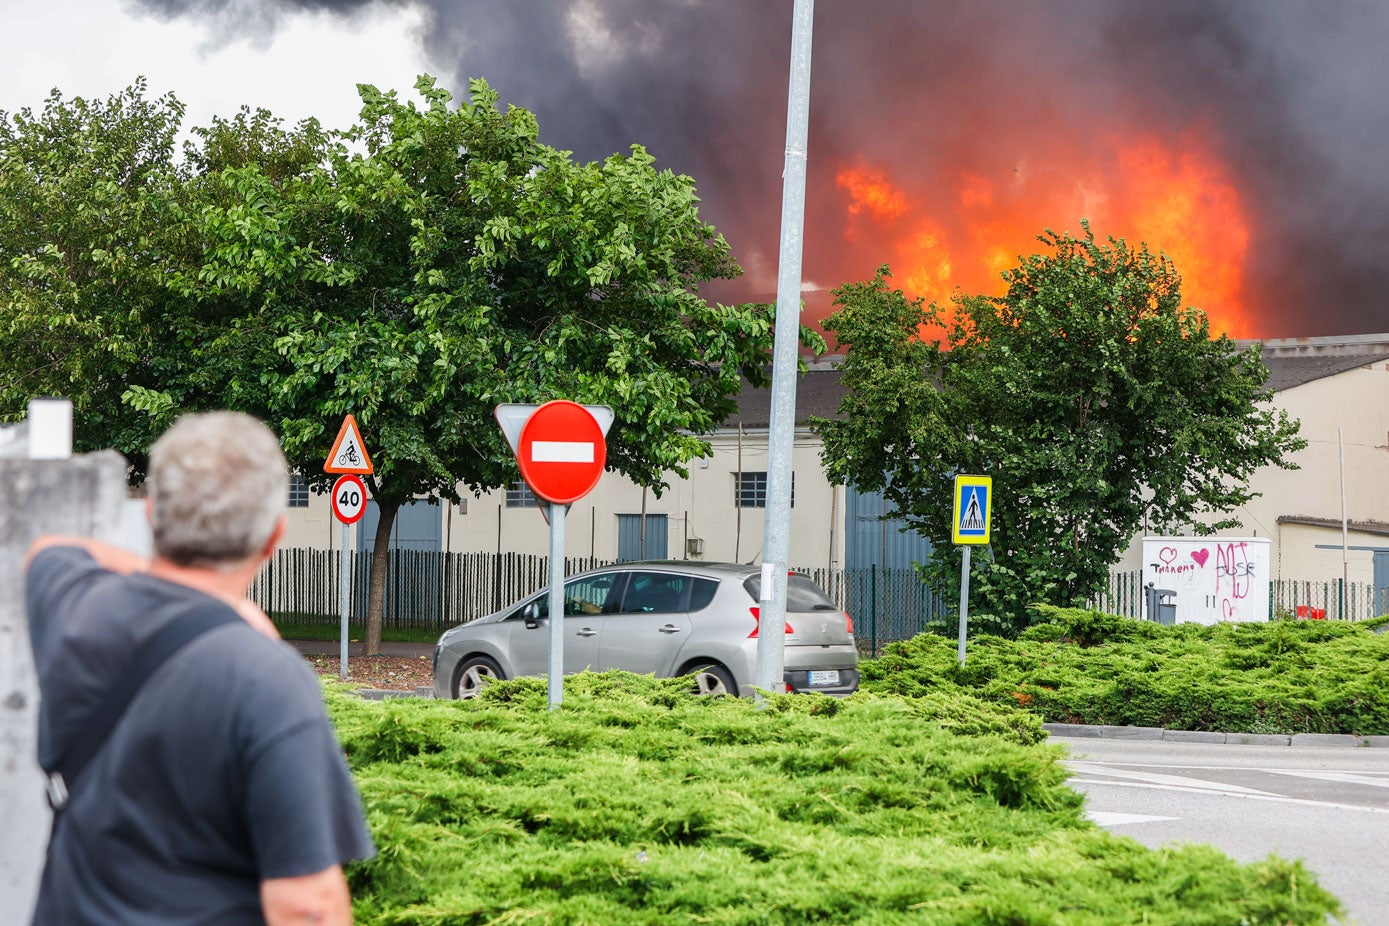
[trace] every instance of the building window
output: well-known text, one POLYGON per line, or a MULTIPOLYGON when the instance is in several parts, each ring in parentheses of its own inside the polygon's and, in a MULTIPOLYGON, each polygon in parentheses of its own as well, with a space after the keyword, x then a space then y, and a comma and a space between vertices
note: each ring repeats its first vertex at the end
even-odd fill
MULTIPOLYGON (((767 475, 766 471, 750 472, 733 473, 734 483, 734 506, 744 508, 767 508, 767 475)), ((792 473, 791 504, 794 508, 794 473, 792 473)))
POLYGON ((303 476, 297 473, 291 475, 289 485, 287 506, 291 508, 305 508, 309 506, 309 491, 308 486, 303 476))
POLYGON ((540 503, 529 486, 523 481, 517 481, 507 488, 505 505, 509 508, 538 507, 540 503))

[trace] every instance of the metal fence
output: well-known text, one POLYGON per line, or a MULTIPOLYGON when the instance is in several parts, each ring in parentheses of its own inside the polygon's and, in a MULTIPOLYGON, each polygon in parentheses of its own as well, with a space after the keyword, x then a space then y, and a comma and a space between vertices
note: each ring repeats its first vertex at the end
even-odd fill
MULTIPOLYGON (((440 630, 499 609, 544 587, 548 581, 548 557, 540 555, 430 552, 395 550, 389 552, 383 623, 388 627, 440 630)), ((877 654, 886 643, 909 638, 929 629, 953 632, 959 603, 939 597, 923 584, 913 569, 802 569, 852 616, 860 648, 867 654, 877 654)), ((252 584, 251 597, 275 618, 299 623, 337 625, 341 612, 340 552, 312 549, 280 549, 252 584)), ((1361 620, 1389 612, 1389 590, 1360 582, 1277 581, 1270 584, 1270 618, 1279 616, 1361 620)), ((1144 601, 1140 571, 1112 574, 1108 590, 1088 605, 1115 614, 1141 618, 1144 601)), ((367 610, 369 553, 349 552, 350 594, 349 624, 361 627, 367 610)), ((567 558, 566 575, 612 563, 591 558, 567 558)))
MULTIPOLYGON (((517 554, 455 553, 391 550, 388 556, 383 622, 388 627, 442 629, 492 612, 543 587, 548 582, 548 557, 517 554)), ((280 549, 255 578, 249 596, 274 618, 307 624, 338 624, 341 613, 341 552, 312 549, 280 549)), ((371 552, 348 551, 350 583, 349 624, 362 625, 366 616, 371 552)), ((566 558, 566 575, 607 564, 592 558, 566 558)))
MULTIPOLYGON (((1270 619, 1281 617, 1318 617, 1327 619, 1364 620, 1389 613, 1389 588, 1378 587, 1368 582, 1347 582, 1337 579, 1332 581, 1278 580, 1270 582, 1270 619)), ((1135 571, 1111 574, 1108 592, 1087 603, 1092 607, 1110 613, 1142 618, 1143 600, 1142 573, 1135 571)))
MULTIPOLYGON (((429 552, 394 550, 389 553, 383 622, 386 627, 442 629, 499 609, 544 587, 548 581, 548 557, 539 555, 429 552)), ((802 569, 854 619, 856 636, 865 652, 875 653, 887 642, 910 638, 934 624, 954 620, 956 607, 931 594, 912 569, 802 569)), ((341 552, 310 549, 281 549, 263 569, 251 587, 251 598, 278 620, 337 626, 341 612, 341 552)), ((349 625, 362 626, 366 616, 370 553, 350 551, 350 592, 349 625)), ((568 558, 565 565, 566 575, 612 563, 589 558, 568 558)))

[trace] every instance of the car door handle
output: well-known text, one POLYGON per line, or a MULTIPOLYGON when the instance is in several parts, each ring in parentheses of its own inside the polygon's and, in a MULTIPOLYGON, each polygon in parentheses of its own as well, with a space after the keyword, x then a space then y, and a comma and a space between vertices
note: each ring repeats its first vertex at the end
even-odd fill
POLYGON ((598 631, 588 627, 584 627, 576 632, 576 636, 587 637, 597 635, 598 631))
POLYGON ((666 634, 672 634, 681 632, 681 628, 670 623, 659 628, 659 632, 666 634))

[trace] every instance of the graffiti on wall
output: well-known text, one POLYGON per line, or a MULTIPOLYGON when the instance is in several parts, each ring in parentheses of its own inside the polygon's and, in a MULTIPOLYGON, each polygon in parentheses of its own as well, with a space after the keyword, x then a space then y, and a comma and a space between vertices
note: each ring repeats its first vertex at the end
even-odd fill
POLYGON ((1144 538, 1144 585, 1167 592, 1163 600, 1175 604, 1177 622, 1258 621, 1267 620, 1268 598, 1268 562, 1269 540, 1261 538, 1144 538))

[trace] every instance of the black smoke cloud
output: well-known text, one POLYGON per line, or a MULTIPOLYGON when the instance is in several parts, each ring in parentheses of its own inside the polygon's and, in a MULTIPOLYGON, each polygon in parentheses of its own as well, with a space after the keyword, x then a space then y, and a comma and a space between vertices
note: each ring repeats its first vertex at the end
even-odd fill
MULTIPOLYGON (((826 286, 865 277, 890 256, 844 240, 844 200, 833 179, 837 167, 863 155, 926 188, 951 165, 967 163, 1001 175, 1026 157, 1033 138, 1063 138, 1080 145, 1099 131, 1168 129, 1174 142, 1194 123, 1229 168, 1251 222, 1246 287, 1257 335, 1276 338, 1389 331, 1389 173, 1382 165, 1389 146, 1389 5, 1379 0, 1166 0, 993 0, 820 0, 816 7, 805 276, 826 286)), ((725 234, 749 274, 724 298, 765 298, 775 282, 792 0, 417 0, 430 22, 423 40, 444 84, 461 93, 469 77, 484 76, 506 100, 537 112, 545 141, 591 160, 641 142, 665 165, 697 179, 705 217, 725 234)), ((363 0, 137 0, 158 16, 200 18, 212 39, 267 38, 285 14, 299 9, 350 17, 371 5, 363 0)), ((1057 215, 1054 227, 1073 227, 1078 216, 1057 215)))

